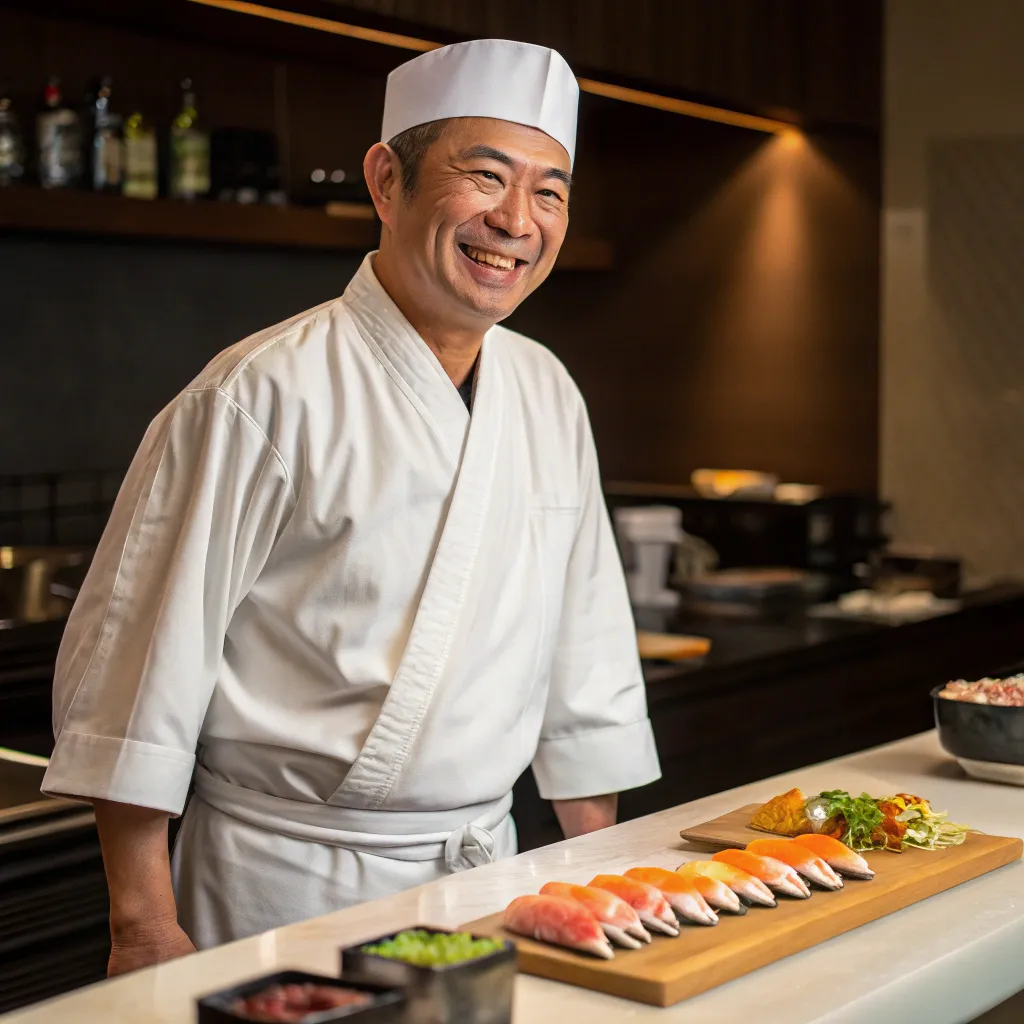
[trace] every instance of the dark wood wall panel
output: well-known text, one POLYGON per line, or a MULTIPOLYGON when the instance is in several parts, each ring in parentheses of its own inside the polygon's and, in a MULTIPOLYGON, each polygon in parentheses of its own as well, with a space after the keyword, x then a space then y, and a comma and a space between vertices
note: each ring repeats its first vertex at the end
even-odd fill
POLYGON ((554 46, 578 67, 655 81, 745 107, 790 109, 820 120, 878 127, 881 89, 880 41, 882 18, 881 0, 660 0, 521 0, 514 4, 498 0, 328 0, 333 5, 355 11, 389 16, 467 36, 505 36, 554 46))
MULTIPOLYGON (((842 487, 874 487, 877 473, 878 269, 879 154, 876 134, 819 135, 794 146, 773 137, 583 95, 572 213, 575 232, 609 239, 615 247, 615 269, 607 273, 555 273, 509 323, 550 346, 572 370, 589 404, 606 478, 680 483, 701 465, 739 465, 779 472, 789 479, 842 487)), ((8 319, 21 373, 40 376, 18 386, 4 412, 37 440, 0 459, 0 469, 85 469, 131 450, 150 416, 216 351, 264 323, 342 292, 355 260, 203 250, 173 245, 51 243, 10 239, 3 248, 13 261, 22 247, 31 260, 0 284, 0 307, 17 311, 8 319), (138 391, 138 403, 117 405, 109 388, 155 360, 162 372, 138 391), (54 372, 65 417, 56 425, 47 411, 54 372), (61 438, 78 417, 81 445, 61 438), (250 281, 274 299, 254 306, 250 281), (101 287, 71 286, 78 277, 89 282, 94 265, 101 287)), ((344 60, 304 59, 104 25, 0 11, 0 64, 18 86, 23 116, 33 110, 44 74, 60 73, 73 97, 96 70, 114 74, 120 109, 139 103, 159 122, 171 117, 182 73, 194 76, 208 121, 278 129, 294 184, 318 166, 359 174, 364 151, 377 138, 385 74, 344 60)), ((708 4, 699 29, 690 24, 690 6, 602 1, 584 22, 579 45, 614 50, 603 33, 641 31, 650 42, 671 15, 681 62, 710 81, 752 91, 803 51, 799 32, 786 22, 804 4, 767 2, 745 21, 729 20, 736 3, 708 4)), ((553 37, 570 31, 577 6, 568 2, 523 7, 527 37, 535 27, 553 37)), ((487 33, 514 35, 509 13, 485 1, 452 9, 461 21, 484 18, 487 33)), ((390 8, 406 19, 417 14, 419 0, 394 0, 390 8)), ((779 70, 775 95, 792 100, 791 83, 779 70)), ((623 45, 623 60, 641 60, 639 44, 623 45)), ((395 64, 410 54, 390 51, 395 64)))

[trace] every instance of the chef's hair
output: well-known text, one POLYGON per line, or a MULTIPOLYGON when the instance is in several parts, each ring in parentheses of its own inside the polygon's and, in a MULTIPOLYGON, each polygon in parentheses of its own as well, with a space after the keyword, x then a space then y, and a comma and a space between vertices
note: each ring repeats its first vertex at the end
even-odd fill
POLYGON ((450 119, 445 118, 424 123, 405 130, 388 141, 388 145, 398 157, 401 173, 401 185, 403 194, 407 199, 413 196, 416 189, 420 164, 429 147, 441 137, 450 119))

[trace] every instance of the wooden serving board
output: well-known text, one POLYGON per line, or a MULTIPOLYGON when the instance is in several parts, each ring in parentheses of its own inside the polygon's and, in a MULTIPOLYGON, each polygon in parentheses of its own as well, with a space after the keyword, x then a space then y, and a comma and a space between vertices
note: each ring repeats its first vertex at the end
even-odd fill
POLYGON ((721 849, 733 847, 743 848, 751 841, 758 838, 780 838, 773 834, 760 830, 749 828, 748 823, 763 803, 755 803, 737 809, 710 821, 681 831, 680 836, 685 840, 693 844, 721 849))
POLYGON ((751 908, 745 916, 723 914, 715 927, 684 926, 679 938, 658 937, 638 951, 616 950, 615 960, 607 961, 550 946, 504 932, 501 913, 464 926, 473 933, 500 935, 517 943, 519 971, 657 1006, 669 1006, 712 988, 1021 858, 1024 846, 1020 839, 970 834, 963 845, 936 852, 908 850, 900 854, 875 850, 866 855, 877 875, 871 882, 848 881, 840 892, 816 891, 808 900, 781 900, 777 908, 751 908))
POLYGON ((649 660, 680 661, 703 657, 710 651, 711 641, 707 638, 692 636, 638 631, 637 636, 640 659, 649 660))

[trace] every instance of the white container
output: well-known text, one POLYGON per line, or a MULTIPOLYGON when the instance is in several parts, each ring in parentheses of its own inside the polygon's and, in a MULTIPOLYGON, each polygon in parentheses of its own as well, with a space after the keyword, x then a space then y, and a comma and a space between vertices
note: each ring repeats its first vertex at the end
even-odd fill
POLYGON ((615 515, 616 525, 627 569, 627 583, 632 604, 641 607, 673 607, 678 601, 678 594, 666 587, 673 554, 683 535, 681 510, 668 506, 647 506, 617 509, 615 515))

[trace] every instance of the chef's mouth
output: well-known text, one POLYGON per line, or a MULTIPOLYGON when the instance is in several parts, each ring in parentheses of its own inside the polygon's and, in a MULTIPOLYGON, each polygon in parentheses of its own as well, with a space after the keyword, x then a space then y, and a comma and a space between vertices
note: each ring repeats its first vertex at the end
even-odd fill
POLYGON ((459 247, 466 256, 481 265, 504 271, 511 271, 524 264, 528 261, 482 249, 463 243, 459 243, 459 247))

